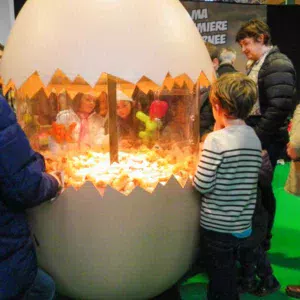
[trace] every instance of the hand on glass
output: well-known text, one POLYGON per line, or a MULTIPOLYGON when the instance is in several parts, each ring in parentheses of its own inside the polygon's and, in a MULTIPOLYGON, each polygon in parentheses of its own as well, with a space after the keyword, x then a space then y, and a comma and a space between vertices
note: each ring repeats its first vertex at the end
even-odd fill
POLYGON ((53 201, 62 193, 63 189, 63 173, 61 172, 54 172, 56 171, 48 173, 53 176, 58 182, 59 186, 58 185, 58 190, 56 196, 52 199, 49 201, 53 201))

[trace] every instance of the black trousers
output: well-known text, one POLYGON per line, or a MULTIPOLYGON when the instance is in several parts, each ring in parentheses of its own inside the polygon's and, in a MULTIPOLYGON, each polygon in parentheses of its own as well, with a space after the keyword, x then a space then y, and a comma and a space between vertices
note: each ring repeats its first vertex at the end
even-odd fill
POLYGON ((212 231, 206 230, 202 227, 201 232, 202 243, 204 248, 203 251, 209 282, 207 292, 207 300, 240 300, 237 287, 237 263, 240 244, 241 245, 245 239, 239 239, 230 234, 220 233, 212 231))
POLYGON ((241 247, 239 251, 239 259, 241 267, 241 273, 242 281, 246 283, 246 282, 250 282, 254 281, 257 275, 261 280, 265 281, 273 275, 273 271, 269 260, 267 257, 267 252, 263 249, 261 245, 257 245, 259 246, 251 248, 241 247))
MULTIPOLYGON (((276 210, 276 200, 273 191, 272 185, 270 183, 270 185, 262 187, 261 188, 262 200, 262 204, 267 211, 268 213, 268 229, 267 236, 265 240, 262 245, 263 249, 267 252, 270 248, 271 241, 272 235, 272 230, 274 223, 275 216, 276 210)), ((270 144, 270 146, 266 149, 269 155, 270 160, 273 168, 273 172, 274 172, 277 162, 277 161, 284 151, 286 147, 286 144, 281 142, 277 142, 277 143, 270 144)))

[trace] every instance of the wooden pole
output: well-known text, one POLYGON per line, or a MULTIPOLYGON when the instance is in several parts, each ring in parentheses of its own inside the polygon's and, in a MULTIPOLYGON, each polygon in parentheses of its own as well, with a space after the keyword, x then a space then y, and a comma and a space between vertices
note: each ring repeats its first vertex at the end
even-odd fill
POLYGON ((116 90, 117 86, 115 77, 112 76, 108 74, 107 77, 108 95, 109 121, 108 119, 109 129, 109 141, 110 159, 110 163, 118 162, 118 138, 117 117, 117 107, 116 90))
POLYGON ((194 110, 193 112, 194 116, 193 125, 193 137, 195 149, 196 153, 200 152, 199 151, 200 133, 199 131, 200 129, 200 118, 199 114, 200 114, 199 110, 200 92, 200 84, 196 82, 193 96, 194 102, 193 106, 194 110))

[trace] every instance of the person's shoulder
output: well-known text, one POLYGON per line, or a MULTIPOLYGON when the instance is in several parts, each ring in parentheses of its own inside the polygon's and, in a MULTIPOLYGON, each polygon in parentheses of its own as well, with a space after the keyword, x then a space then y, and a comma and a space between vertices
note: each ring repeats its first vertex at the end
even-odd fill
POLYGON ((253 148, 259 150, 261 150, 261 143, 258 137, 253 128, 247 125, 242 125, 240 126, 235 126, 231 127, 231 126, 225 128, 221 130, 219 130, 219 136, 220 134, 219 140, 222 141, 221 146, 226 150, 231 150, 235 148, 241 148, 239 147, 246 148, 253 148))
POLYGON ((253 128, 247 125, 245 127, 245 131, 244 135, 247 141, 249 141, 252 146, 258 150, 261 150, 261 144, 260 140, 255 131, 253 128))
POLYGON ((210 132, 207 136, 204 143, 213 147, 220 149, 220 145, 222 145, 222 141, 227 138, 225 137, 224 136, 224 129, 220 129, 220 130, 210 132))
POLYGON ((220 65, 217 71, 218 75, 220 76, 226 73, 228 73, 237 72, 237 71, 232 64, 228 63, 224 63, 220 65))
POLYGON ((270 52, 267 56, 263 65, 265 65, 265 67, 272 67, 272 69, 279 71, 285 71, 290 70, 294 71, 294 67, 293 64, 289 58, 283 53, 277 48, 279 47, 274 46, 270 51, 270 52))
POLYGON ((99 114, 93 113, 90 117, 89 119, 93 124, 101 126, 104 126, 105 121, 106 121, 105 117, 100 116, 99 114))
POLYGON ((235 145, 235 142, 239 140, 241 135, 241 130, 243 135, 245 134, 243 127, 245 126, 229 126, 214 132, 215 134, 215 139, 221 142, 219 143, 222 144, 225 149, 230 148, 235 145))
POLYGON ((209 135, 211 139, 216 140, 221 140, 226 139, 226 135, 228 135, 228 128, 224 127, 226 128, 223 128, 218 130, 212 131, 209 135))

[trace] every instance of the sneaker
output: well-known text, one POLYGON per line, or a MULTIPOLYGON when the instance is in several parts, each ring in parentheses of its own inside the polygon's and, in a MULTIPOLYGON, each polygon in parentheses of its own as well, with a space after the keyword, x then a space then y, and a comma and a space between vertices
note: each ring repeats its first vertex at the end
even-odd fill
POLYGON ((286 164, 285 163, 284 159, 279 159, 278 161, 277 159, 277 164, 282 165, 286 164))
POLYGON ((277 279, 273 276, 272 277, 266 280, 261 280, 256 290, 250 293, 252 294, 259 297, 263 297, 265 296, 273 293, 280 289, 280 284, 277 279))
POLYGON ((300 298, 300 285, 296 286, 297 285, 293 286, 289 285, 291 286, 287 286, 286 291, 287 295, 294 298, 300 298))

